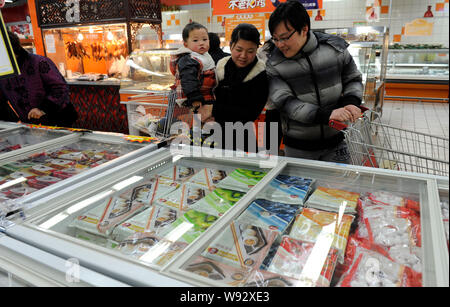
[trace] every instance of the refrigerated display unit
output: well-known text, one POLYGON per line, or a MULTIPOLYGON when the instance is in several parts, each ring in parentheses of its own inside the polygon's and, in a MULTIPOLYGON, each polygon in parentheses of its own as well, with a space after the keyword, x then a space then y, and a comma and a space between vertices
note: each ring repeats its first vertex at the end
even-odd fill
POLYGON ((448 178, 348 165, 279 157, 237 157, 229 152, 209 152, 201 158, 193 147, 185 147, 191 152, 174 152, 169 148, 163 148, 107 170, 52 195, 45 195, 34 200, 33 205, 24 210, 23 218, 12 220, 2 230, 7 237, 33 246, 63 259, 76 259, 84 267, 132 286, 449 286, 449 262, 438 190, 448 184, 448 178))
POLYGON ((27 143, 37 143, 17 150, 0 154, 0 217, 16 213, 20 214, 21 209, 26 203, 31 202, 38 191, 40 196, 53 193, 109 168, 119 165, 143 153, 150 152, 158 148, 161 144, 157 140, 132 137, 118 134, 95 132, 75 132, 36 128, 30 128, 25 125, 0 132, 0 135, 7 132, 10 140, 16 137, 27 143), (132 142, 128 140, 133 140, 139 142, 132 142))

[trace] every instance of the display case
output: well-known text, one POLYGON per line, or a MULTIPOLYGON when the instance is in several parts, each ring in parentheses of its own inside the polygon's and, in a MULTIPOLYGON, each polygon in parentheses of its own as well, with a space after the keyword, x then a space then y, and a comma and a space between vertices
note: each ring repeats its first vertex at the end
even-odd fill
POLYGON ((55 195, 34 200, 32 208, 24 211, 25 220, 17 219, 4 231, 7 236, 36 247, 62 258, 76 258, 85 267, 133 286, 224 286, 449 286, 448 252, 446 246, 436 177, 424 175, 299 159, 257 156, 236 156, 233 152, 211 151, 201 157, 198 148, 184 147, 182 152, 163 148, 90 178, 55 195))
POLYGON ((448 83, 449 75, 449 49, 389 49, 388 62, 387 79, 391 82, 397 80, 436 81, 444 81, 448 83))
POLYGON ((72 132, 61 130, 49 131, 44 129, 32 128, 25 126, 18 126, 14 128, 0 130, 0 160, 4 153, 15 151, 26 148, 28 149, 33 149, 40 146, 46 146, 43 143, 57 139, 68 135, 72 132))
POLYGON ((0 234, 0 287, 28 287, 32 286, 41 287, 51 287, 74 286, 78 287, 95 286, 103 286, 126 287, 127 285, 83 267, 77 263, 76 259, 63 259, 11 238, 4 235, 0 234))
MULTIPOLYGON (((22 149, 0 155, 0 216, 4 217, 17 212, 18 208, 22 208, 28 201, 32 201, 36 197, 41 197, 72 185, 86 177, 88 177, 125 162, 144 152, 149 152, 158 148, 158 144, 151 144, 152 140, 136 139, 130 139, 125 136, 95 132, 85 133, 76 132, 68 134, 62 137, 26 147, 22 149)), ((36 134, 43 139, 50 139, 57 131, 35 128, 31 130, 31 135, 36 134)), ((14 132, 18 131, 27 132, 28 127, 14 128, 14 132)), ((64 131, 59 132, 65 135, 64 131)))
POLYGON ((53 60, 67 80, 70 88, 70 98, 79 115, 74 127, 111 132, 128 133, 128 125, 125 105, 120 105, 120 80, 125 81, 128 74, 126 62, 128 54, 137 46, 136 39, 138 31, 144 27, 154 32, 158 46, 162 47, 162 38, 160 0, 143 1, 137 0, 100 0, 96 1, 84 0, 75 1, 55 0, 38 0, 37 7, 38 23, 42 31, 46 55, 53 60))

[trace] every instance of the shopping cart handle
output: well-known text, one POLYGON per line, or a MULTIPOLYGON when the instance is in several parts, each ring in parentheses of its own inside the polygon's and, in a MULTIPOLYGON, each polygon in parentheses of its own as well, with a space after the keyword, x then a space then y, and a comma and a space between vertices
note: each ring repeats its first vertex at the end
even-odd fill
MULTIPOLYGON (((329 123, 329 127, 331 127, 339 131, 346 129, 349 126, 343 122, 342 122, 335 120, 330 120, 329 123)), ((360 105, 359 107, 362 113, 363 113, 369 110, 369 108, 360 105)))
POLYGON ((330 120, 329 123, 329 127, 333 128, 339 131, 343 130, 349 126, 343 122, 342 122, 335 120, 330 120))

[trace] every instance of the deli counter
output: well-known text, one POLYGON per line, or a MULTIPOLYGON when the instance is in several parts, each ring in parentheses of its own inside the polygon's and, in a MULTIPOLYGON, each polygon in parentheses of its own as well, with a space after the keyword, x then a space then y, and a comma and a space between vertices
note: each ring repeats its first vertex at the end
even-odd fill
MULTIPOLYGON (((259 287, 280 286, 360 287, 365 286, 392 287, 449 286, 448 225, 448 178, 356 166, 271 156, 237 156, 234 152, 209 151, 203 155, 200 148, 187 146, 162 148, 135 158, 50 194, 35 197, 20 213, 3 220, 3 237, 28 245, 60 259, 75 259, 82 268, 107 277, 102 285, 108 286, 112 280, 131 286, 214 286, 259 287), (445 203, 447 199, 447 219, 445 223, 445 203)), ((81 282, 98 285, 102 283, 86 275, 81 282)), ((58 268, 37 268, 44 275, 58 268)), ((16 277, 15 268, 10 266, 8 272, 16 277)))

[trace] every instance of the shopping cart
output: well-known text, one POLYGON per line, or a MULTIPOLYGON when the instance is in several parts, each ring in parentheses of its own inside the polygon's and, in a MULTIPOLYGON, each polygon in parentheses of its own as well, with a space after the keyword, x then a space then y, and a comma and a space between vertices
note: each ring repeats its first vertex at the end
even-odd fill
POLYGON ((130 129, 130 134, 138 134, 141 132, 147 135, 164 139, 170 137, 172 124, 178 121, 183 121, 192 127, 192 111, 188 108, 179 106, 176 102, 176 90, 171 90, 169 91, 153 91, 129 97, 127 102, 122 103, 127 105, 128 118, 130 129))
POLYGON ((444 176, 449 176, 449 139, 424 133, 417 132, 390 126, 381 122, 381 116, 371 111, 366 108, 362 107, 363 116, 354 123, 347 125, 343 123, 333 120, 329 122, 330 127, 343 131, 351 158, 352 164, 373 167, 444 176))

